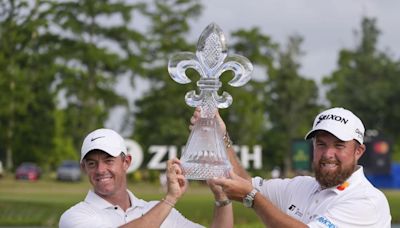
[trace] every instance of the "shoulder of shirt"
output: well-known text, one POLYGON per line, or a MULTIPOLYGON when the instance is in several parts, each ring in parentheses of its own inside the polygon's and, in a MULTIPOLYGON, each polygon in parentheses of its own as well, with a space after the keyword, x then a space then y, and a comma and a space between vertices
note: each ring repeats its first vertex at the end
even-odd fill
POLYGON ((267 181, 279 181, 288 182, 290 184, 294 184, 299 185, 297 184, 308 185, 314 185, 318 184, 315 179, 314 177, 308 176, 296 176, 292 178, 278 179, 271 179, 267 181))
POLYGON ((263 179, 260 177, 253 177, 252 182, 254 187, 259 189, 260 190, 265 188, 268 186, 278 186, 283 187, 288 190, 297 190, 301 189, 305 190, 305 189, 311 191, 317 189, 319 185, 318 184, 315 179, 315 178, 308 176, 297 176, 293 178, 287 178, 283 179, 279 178, 273 179, 263 179))
POLYGON ((366 179, 362 181, 362 182, 355 186, 352 192, 353 197, 362 198, 368 199, 371 203, 375 202, 379 202, 386 201, 387 203, 387 199, 383 192, 378 189, 374 186, 364 177, 366 179))
POLYGON ((83 201, 76 204, 68 209, 62 214, 60 218, 59 225, 61 227, 74 227, 76 222, 81 221, 95 220, 100 219, 95 210, 91 207, 85 202, 83 201))
POLYGON ((293 186, 293 188, 298 190, 300 189, 316 190, 319 186, 318 182, 316 181, 314 177, 308 176, 297 176, 290 179, 289 180, 289 186, 293 186))
POLYGON ((77 214, 91 214, 96 211, 91 207, 90 208, 89 204, 83 201, 74 205, 65 211, 62 216, 69 216, 77 214))
POLYGON ((308 176, 296 176, 292 178, 280 178, 268 179, 264 179, 258 176, 251 178, 254 180, 258 180, 263 179, 265 181, 280 181, 297 182, 315 183, 316 183, 316 181, 314 177, 308 176))

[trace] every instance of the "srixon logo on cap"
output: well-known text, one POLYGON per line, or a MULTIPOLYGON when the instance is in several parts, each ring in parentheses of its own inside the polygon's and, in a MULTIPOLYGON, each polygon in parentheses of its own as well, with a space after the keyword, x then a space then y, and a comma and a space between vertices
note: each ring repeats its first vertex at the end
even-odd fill
POLYGON ((325 120, 332 120, 337 121, 344 124, 347 124, 348 120, 348 119, 343 118, 343 117, 332 114, 328 114, 326 115, 320 115, 318 118, 318 122, 314 125, 316 126, 320 123, 325 120))

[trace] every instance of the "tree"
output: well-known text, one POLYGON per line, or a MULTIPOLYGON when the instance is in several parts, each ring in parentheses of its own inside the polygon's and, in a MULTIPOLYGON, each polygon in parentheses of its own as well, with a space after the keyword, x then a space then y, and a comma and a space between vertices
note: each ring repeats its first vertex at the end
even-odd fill
POLYGON ((59 93, 64 95, 63 99, 66 104, 64 109, 65 113, 65 133, 72 137, 75 148, 79 148, 83 136, 93 129, 103 126, 108 117, 110 110, 117 106, 127 106, 127 99, 113 89, 119 76, 133 74, 140 71, 141 55, 141 42, 145 39, 140 33, 129 26, 135 13, 139 13, 143 8, 143 4, 128 4, 120 1, 98 0, 86 0, 82 1, 73 1, 53 2, 52 9, 52 14, 48 19, 53 22, 51 26, 51 32, 58 36, 59 42, 57 47, 58 55, 57 59, 58 67, 57 80, 59 93), (111 21, 117 21, 114 25, 111 21))
MULTIPOLYGON (((232 33, 232 48, 233 52, 246 56, 250 60, 254 66, 254 70, 251 76, 252 80, 247 83, 243 88, 236 88, 222 87, 232 95, 234 100, 232 106, 225 110, 221 110, 222 115, 229 129, 230 135, 235 144, 250 145, 261 144, 263 148, 263 157, 264 163, 270 164, 274 162, 274 154, 269 153, 269 144, 265 137, 270 125, 266 103, 269 97, 265 96, 265 86, 268 80, 268 71, 273 70, 272 64, 274 61, 274 54, 278 46, 269 36, 261 33, 258 28, 252 28, 247 30, 240 29, 232 33)), ((230 78, 222 77, 226 80, 230 80, 230 78)))
POLYGON ((258 108, 247 113, 239 118, 238 124, 243 126, 242 119, 253 119, 254 123, 239 130, 236 137, 242 138, 247 136, 240 135, 240 132, 249 132, 249 137, 253 137, 258 142, 262 142, 264 150, 264 162, 272 166, 284 163, 286 171, 291 170, 290 152, 292 140, 303 136, 318 108, 317 102, 318 98, 318 90, 314 81, 303 77, 298 72, 300 66, 299 59, 302 54, 300 47, 302 41, 302 37, 296 36, 290 37, 286 49, 282 50, 277 43, 273 42, 270 37, 264 35, 256 28, 246 31, 241 29, 233 35, 240 40, 233 46, 240 51, 254 63, 256 67, 263 69, 265 73, 264 75, 253 75, 255 79, 249 85, 254 89, 249 93, 253 95, 251 104, 258 108))
POLYGON ((186 86, 180 85, 173 81, 168 74, 167 63, 170 55, 175 52, 195 50, 195 46, 187 41, 190 20, 197 17, 200 13, 202 9, 198 1, 186 0, 154 0, 154 7, 147 9, 145 15, 148 16, 151 25, 146 33, 148 48, 145 57, 145 68, 142 76, 150 81, 151 86, 149 90, 143 97, 136 101, 134 109, 135 120, 134 127, 133 138, 146 148, 151 145, 155 144, 168 145, 183 145, 186 141, 189 134, 188 127, 188 121, 193 109, 186 105, 184 101, 184 94, 191 89, 186 86))
POLYGON ((395 120, 400 119, 400 104, 398 103, 400 91, 400 63, 391 59, 390 55, 377 49, 378 40, 380 32, 376 24, 376 19, 372 18, 363 18, 361 24, 361 29, 356 46, 353 50, 345 49, 341 49, 338 61, 338 69, 328 76, 324 78, 324 82, 328 87, 327 97, 333 106, 341 106, 350 109, 360 117, 367 129, 374 129, 398 141, 399 137, 400 122, 395 120))
POLYGON ((46 154, 50 153, 53 147, 51 139, 53 135, 53 129, 54 125, 53 112, 55 108, 51 86, 53 81, 54 69, 50 52, 45 44, 48 37, 38 31, 46 27, 47 4, 43 1, 28 2, 24 1, 3 1, 0 5, 0 69, 0 90, 2 94, 0 98, 0 120, 2 128, 0 134, 1 146, 6 152, 6 168, 10 169, 17 163, 28 160, 44 163, 46 154))
POLYGON ((278 51, 277 65, 275 69, 270 71, 268 82, 266 84, 266 95, 269 99, 266 100, 266 107, 271 125, 267 137, 270 136, 270 146, 276 150, 275 152, 280 154, 284 164, 285 174, 292 169, 291 158, 291 146, 293 139, 302 138, 311 124, 313 119, 319 108, 318 103, 318 89, 314 81, 306 78, 298 73, 300 65, 299 59, 303 53, 300 48, 302 41, 301 36, 291 36, 289 39, 286 49, 278 51))

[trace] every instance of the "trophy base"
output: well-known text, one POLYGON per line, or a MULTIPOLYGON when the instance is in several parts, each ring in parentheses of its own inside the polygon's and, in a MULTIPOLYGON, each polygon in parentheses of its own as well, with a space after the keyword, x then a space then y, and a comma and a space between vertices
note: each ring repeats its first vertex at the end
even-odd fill
POLYGON ((222 177, 228 178, 229 176, 229 172, 231 168, 228 164, 221 165, 196 163, 195 163, 186 162, 181 164, 183 173, 186 178, 186 179, 193 180, 204 180, 222 177))

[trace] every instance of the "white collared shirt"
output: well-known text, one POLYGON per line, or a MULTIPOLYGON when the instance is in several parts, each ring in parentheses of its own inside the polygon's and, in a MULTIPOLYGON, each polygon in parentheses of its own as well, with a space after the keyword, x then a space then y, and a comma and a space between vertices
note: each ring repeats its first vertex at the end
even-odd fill
MULTIPOLYGON (((73 206, 63 213, 58 224, 60 228, 87 228, 89 227, 104 228, 118 227, 142 216, 160 201, 153 201, 147 202, 137 198, 127 189, 131 202, 132 206, 125 211, 118 206, 110 203, 99 196, 90 189, 85 199, 85 200, 73 206)), ((176 210, 173 208, 160 227, 174 228, 183 227, 195 228, 204 227, 194 223, 187 219, 176 210)))
POLYGON ((261 194, 267 198, 283 212, 313 228, 319 227, 323 228, 352 227, 368 227, 385 228, 391 226, 391 216, 388 201, 382 192, 377 189, 368 181, 364 175, 362 166, 358 166, 358 168, 343 185, 322 190, 315 178, 307 176, 299 176, 292 179, 278 179, 264 180, 258 176, 252 179, 253 187, 259 189, 261 194))

